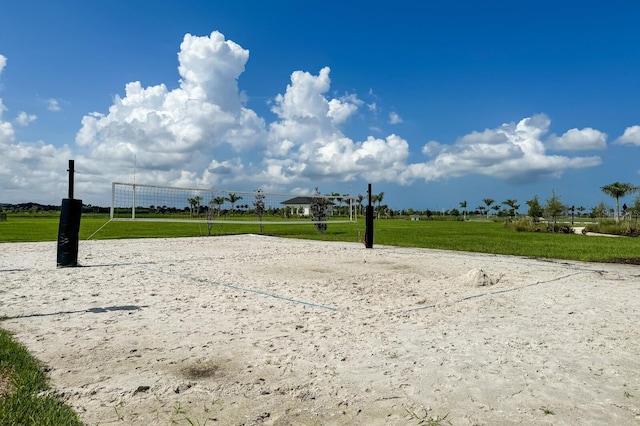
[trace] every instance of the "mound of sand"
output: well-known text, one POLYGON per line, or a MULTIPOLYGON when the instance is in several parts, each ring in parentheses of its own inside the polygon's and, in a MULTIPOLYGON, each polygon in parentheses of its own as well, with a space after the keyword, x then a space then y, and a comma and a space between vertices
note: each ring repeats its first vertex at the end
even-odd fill
POLYGON ((469 286, 478 287, 487 286, 491 286, 495 284, 499 281, 499 278, 492 278, 481 268, 473 268, 461 277, 462 282, 469 286))

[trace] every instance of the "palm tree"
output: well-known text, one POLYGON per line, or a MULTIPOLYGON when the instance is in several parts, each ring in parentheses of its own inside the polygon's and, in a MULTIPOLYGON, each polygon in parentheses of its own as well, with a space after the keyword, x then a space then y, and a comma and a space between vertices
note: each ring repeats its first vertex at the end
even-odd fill
POLYGON ((195 198, 194 196, 196 211, 196 216, 199 217, 200 213, 200 202, 202 201, 203 197, 201 196, 196 196, 195 198))
POLYGON ((614 182, 614 183, 609 184, 601 187, 601 189, 605 194, 615 198, 616 202, 615 217, 615 221, 618 222, 619 220, 619 198, 631 193, 639 191, 640 187, 635 187, 629 183, 614 182))
POLYGON ((191 217, 195 211, 198 216, 199 216, 200 204, 201 199, 202 201, 202 196, 197 196, 192 198, 188 198, 188 202, 190 206, 190 215, 191 217))
POLYGON ((350 208, 352 203, 352 199, 349 194, 343 194, 340 199, 340 202, 345 204, 345 209, 344 207, 343 212, 347 217, 349 214, 350 208))
POLYGON ((466 217, 467 201, 465 200, 459 203, 461 208, 463 209, 463 219, 466 220, 466 217))
POLYGON ((490 208, 492 204, 496 201, 490 198, 486 198, 482 201, 486 204, 487 216, 488 219, 490 212, 490 208))
POLYGON ((231 209, 232 215, 234 210, 235 204, 236 202, 242 199, 242 197, 237 195, 234 193, 229 193, 228 197, 225 199, 231 203, 231 209))
POLYGON ((193 216, 193 213, 195 205, 195 199, 193 198, 187 198, 187 199, 189 206, 190 217, 193 216))
POLYGON ((217 211, 218 209, 218 216, 220 216, 221 212, 221 208, 219 208, 223 205, 226 200, 224 197, 218 196, 219 197, 215 197, 211 202, 214 206, 218 206, 217 211))
POLYGON ((384 196, 384 192, 380 192, 376 197, 376 200, 378 204, 378 214, 377 212, 378 220, 380 217, 381 207, 381 203, 382 201, 384 196))
POLYGON ((361 194, 360 194, 356 197, 356 201, 358 205, 358 210, 362 215, 362 205, 364 198, 365 197, 361 194))
POLYGON ((347 195, 348 194, 342 195, 341 194, 334 192, 333 192, 329 195, 337 200, 338 206, 337 208, 338 214, 341 214, 343 200, 345 203, 349 200, 346 199, 347 195))
POLYGON ((518 200, 514 199, 508 199, 502 202, 502 204, 510 207, 510 215, 512 216, 516 216, 520 205, 516 204, 518 200))
POLYGON ((378 200, 378 194, 372 194, 371 197, 371 202, 373 206, 378 200))

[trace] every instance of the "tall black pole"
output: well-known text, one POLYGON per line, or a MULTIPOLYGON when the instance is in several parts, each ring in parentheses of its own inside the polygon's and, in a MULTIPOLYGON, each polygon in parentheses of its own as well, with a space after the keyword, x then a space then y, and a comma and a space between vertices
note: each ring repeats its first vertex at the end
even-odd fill
POLYGON ((69 160, 69 166, 68 170, 69 174, 69 178, 68 197, 70 199, 74 199, 74 160, 69 160))
POLYGON ((373 248, 373 235, 374 237, 373 229, 374 227, 372 199, 372 185, 368 183, 368 204, 366 208, 365 224, 365 248, 373 248))

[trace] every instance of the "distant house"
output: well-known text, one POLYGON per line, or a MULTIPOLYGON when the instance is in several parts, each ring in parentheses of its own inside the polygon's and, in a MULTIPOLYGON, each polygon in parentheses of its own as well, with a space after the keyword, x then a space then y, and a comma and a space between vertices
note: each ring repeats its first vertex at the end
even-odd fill
MULTIPOLYGON (((310 210, 313 198, 314 197, 308 196, 298 196, 280 203, 291 209, 293 214, 301 216, 310 216, 310 210)), ((330 216, 333 212, 333 208, 334 204, 330 203, 328 207, 328 213, 330 216)))

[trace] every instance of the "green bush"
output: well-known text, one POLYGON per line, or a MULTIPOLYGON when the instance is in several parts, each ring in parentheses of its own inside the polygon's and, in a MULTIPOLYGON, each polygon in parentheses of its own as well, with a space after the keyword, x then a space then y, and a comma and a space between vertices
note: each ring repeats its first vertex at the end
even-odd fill
MULTIPOLYGON (((517 232, 554 232, 554 227, 552 224, 547 225, 546 223, 536 222, 529 217, 520 218, 510 219, 504 222, 505 229, 513 230, 517 232)), ((560 227, 557 224, 556 227, 560 227)))
POLYGON ((603 220, 601 223, 589 224, 585 226, 584 232, 590 232, 614 235, 637 237, 640 236, 640 228, 631 227, 628 222, 616 222, 612 220, 603 220))
POLYGON ((535 222, 530 218, 525 218, 510 219, 504 222, 505 228, 519 232, 535 232, 558 233, 563 233, 567 234, 574 233, 570 226, 563 224, 556 224, 535 222))

